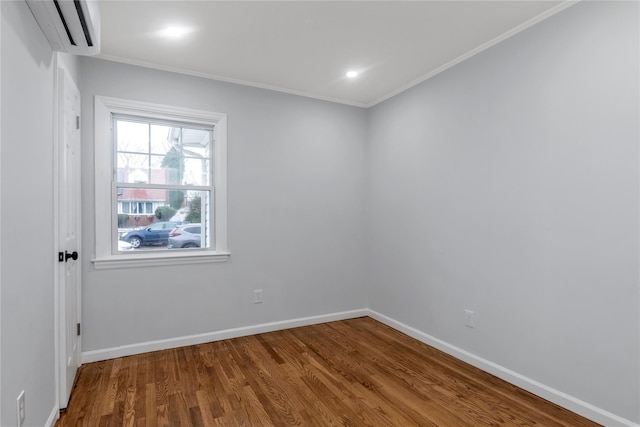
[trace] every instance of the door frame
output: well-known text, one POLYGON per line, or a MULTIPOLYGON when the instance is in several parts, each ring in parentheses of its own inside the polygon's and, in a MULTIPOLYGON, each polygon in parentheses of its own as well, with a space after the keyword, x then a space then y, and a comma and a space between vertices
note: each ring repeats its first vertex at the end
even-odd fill
MULTIPOLYGON (((61 123, 64 118, 64 113, 61 109, 61 103, 62 97, 60 79, 62 78, 72 82, 76 90, 80 93, 76 83, 59 53, 54 52, 54 86, 53 153, 53 205, 54 255, 66 249, 60 247, 60 229, 62 219, 59 212, 60 207, 59 198, 61 194, 60 181, 61 164, 60 151, 64 142, 63 137, 60 133, 62 128, 61 123)), ((59 410, 67 406, 67 398, 63 389, 62 378, 66 357, 65 351, 66 343, 62 342, 64 336, 62 332, 65 327, 65 313, 61 313, 61 289, 60 276, 64 267, 65 263, 58 261, 56 256, 54 272, 54 336, 55 368, 55 389, 56 404, 59 410)), ((82 256, 77 267, 78 281, 77 308, 78 318, 81 319, 81 298, 82 256)), ((77 216, 78 220, 77 226, 78 246, 77 251, 82 255, 81 246, 81 208, 79 203, 77 216)), ((78 351, 81 356, 81 336, 78 336, 78 351)))

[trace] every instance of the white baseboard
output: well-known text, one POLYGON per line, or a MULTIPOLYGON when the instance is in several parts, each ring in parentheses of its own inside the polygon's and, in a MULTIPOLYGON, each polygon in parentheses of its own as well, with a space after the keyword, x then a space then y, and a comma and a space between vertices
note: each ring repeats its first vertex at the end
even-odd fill
POLYGON ((56 406, 54 404, 54 406, 51 413, 44 426, 45 427, 54 427, 55 424, 59 417, 60 413, 60 409, 56 406))
POLYGON ((369 310, 365 309, 355 310, 288 320, 261 324, 193 335, 127 345, 104 349, 82 352, 81 357, 82 363, 87 363, 132 355, 161 350, 205 343, 286 329, 360 317, 369 316, 369 310))
POLYGON ((459 348, 416 329, 372 310, 368 310, 368 315, 372 318, 439 350, 534 394, 604 426, 611 427, 640 427, 640 425, 583 401, 518 373, 459 348))

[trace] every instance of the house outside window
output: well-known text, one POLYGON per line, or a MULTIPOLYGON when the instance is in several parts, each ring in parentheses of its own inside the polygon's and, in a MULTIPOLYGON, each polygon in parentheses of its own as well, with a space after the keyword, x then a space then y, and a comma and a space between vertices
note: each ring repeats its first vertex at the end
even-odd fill
POLYGON ((96 268, 223 261, 228 257, 226 237, 226 115, 222 114, 111 98, 96 97, 95 119, 96 211, 96 257, 93 262, 96 268), (167 246, 168 236, 154 234, 153 224, 164 222, 163 229, 187 223, 201 225, 200 247, 184 249, 167 246), (136 239, 135 250, 121 250, 117 240, 136 239))
POLYGON ((121 202, 118 202, 118 214, 147 214, 149 215, 154 214, 156 207, 165 204, 162 202, 157 202, 135 201, 125 201, 121 202))

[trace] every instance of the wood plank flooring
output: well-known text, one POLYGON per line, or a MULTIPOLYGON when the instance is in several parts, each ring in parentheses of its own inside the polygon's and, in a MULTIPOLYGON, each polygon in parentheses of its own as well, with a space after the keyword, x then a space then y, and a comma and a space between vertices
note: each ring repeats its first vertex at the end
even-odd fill
POLYGON ((66 411, 57 422, 56 427, 79 426, 224 426, 455 426, 597 426, 589 421, 415 340, 368 317, 354 319, 150 353, 83 365, 66 411))

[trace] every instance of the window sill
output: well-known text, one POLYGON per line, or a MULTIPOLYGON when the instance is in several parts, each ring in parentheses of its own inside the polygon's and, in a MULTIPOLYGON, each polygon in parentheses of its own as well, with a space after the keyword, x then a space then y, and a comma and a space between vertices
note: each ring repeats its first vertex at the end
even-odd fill
POLYGON ((181 254, 167 254, 169 253, 149 255, 151 254, 141 254, 113 255, 102 258, 96 258, 92 259, 95 269, 99 270, 106 269, 158 266, 187 265, 192 264, 211 263, 226 262, 230 256, 230 253, 216 252, 199 252, 201 253, 181 254))

